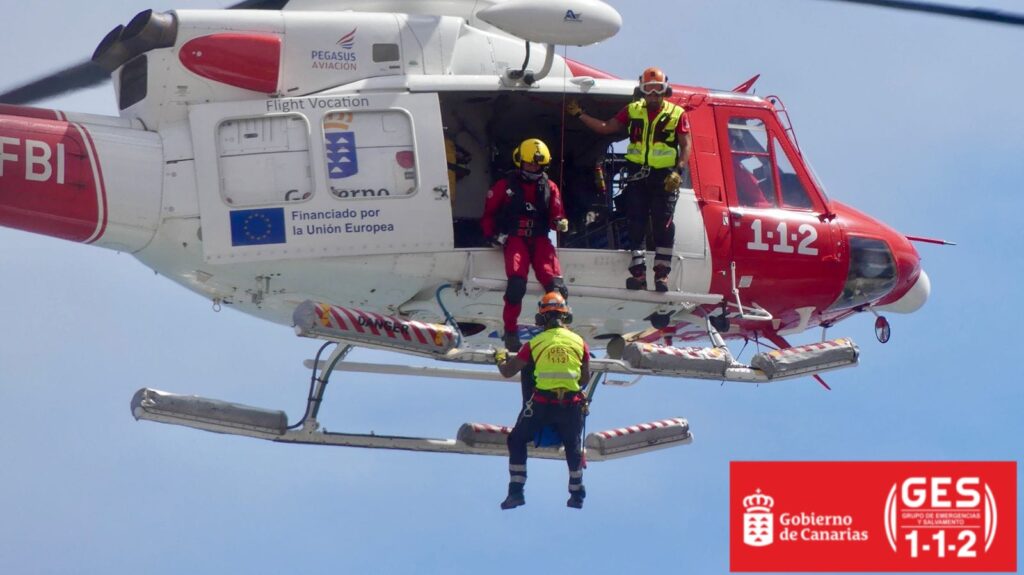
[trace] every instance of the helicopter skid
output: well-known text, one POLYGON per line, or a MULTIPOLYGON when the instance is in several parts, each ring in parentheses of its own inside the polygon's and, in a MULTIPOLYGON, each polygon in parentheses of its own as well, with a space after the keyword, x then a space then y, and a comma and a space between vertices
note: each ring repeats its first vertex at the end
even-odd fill
MULTIPOLYGON (((322 430, 316 420, 307 420, 299 427, 289 429, 285 413, 207 398, 179 395, 143 387, 132 399, 132 411, 135 418, 188 427, 212 432, 250 437, 285 443, 460 454, 507 456, 506 439, 511 428, 485 424, 466 423, 461 426, 456 439, 446 439, 368 434, 339 433, 322 430)), ((585 444, 588 461, 602 461, 692 443, 692 437, 686 419, 674 418, 588 434, 585 444)), ((564 451, 559 447, 530 447, 531 457, 549 459, 564 459, 564 451)))
MULTIPOLYGON (((636 383, 644 376, 662 376, 691 379, 700 379, 741 383, 770 383, 854 366, 858 364, 859 352, 852 340, 841 339, 759 354, 747 365, 736 361, 725 347, 691 348, 678 348, 648 344, 629 344, 641 348, 627 356, 632 361, 607 358, 590 358, 589 365, 591 373, 611 374, 633 376, 631 380, 606 380, 605 385, 630 386, 636 383)), ((334 367, 335 371, 357 372, 406 376, 419 376, 466 380, 508 382, 496 372, 454 368, 356 362, 341 362, 334 367)), ((404 352, 425 358, 454 363, 471 364, 494 367, 494 349, 454 349, 442 356, 404 352)), ((305 360, 304 367, 323 370, 329 363, 325 361, 305 360)), ((361 344, 362 348, 389 349, 385 347, 361 344)))

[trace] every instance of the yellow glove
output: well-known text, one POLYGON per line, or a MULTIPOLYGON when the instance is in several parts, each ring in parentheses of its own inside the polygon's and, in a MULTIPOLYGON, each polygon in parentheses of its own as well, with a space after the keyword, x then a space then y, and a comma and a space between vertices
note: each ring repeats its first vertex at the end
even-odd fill
POLYGON ((508 351, 502 348, 495 350, 494 356, 495 364, 498 365, 503 363, 507 360, 508 356, 508 351))
POLYGON ((567 219, 563 218, 555 221, 556 230, 560 232, 567 232, 569 228, 569 223, 567 219))
POLYGON ((566 112, 570 115, 578 118, 582 115, 583 111, 576 99, 570 99, 566 105, 566 112))
POLYGON ((666 192, 671 193, 677 191, 681 183, 681 175, 673 171, 665 178, 664 183, 664 188, 666 192))

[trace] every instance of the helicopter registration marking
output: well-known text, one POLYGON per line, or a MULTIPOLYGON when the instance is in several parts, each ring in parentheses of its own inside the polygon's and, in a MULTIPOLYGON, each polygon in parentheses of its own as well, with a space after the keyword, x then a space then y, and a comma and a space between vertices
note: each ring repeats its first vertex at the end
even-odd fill
POLYGON ((796 253, 802 255, 818 255, 818 248, 811 246, 817 238, 817 229, 809 224, 801 224, 798 228, 798 233, 788 234, 788 222, 780 222, 777 227, 777 234, 770 231, 764 233, 762 230, 763 224, 761 219, 754 219, 751 226, 754 236, 754 240, 745 244, 748 249, 756 251, 770 251, 789 254, 796 253), (771 244, 765 242, 764 238, 771 240, 777 236, 777 243, 771 244), (802 238, 797 246, 791 245, 791 241, 795 242, 798 238, 802 238))
POLYGON ((39 140, 4 137, 0 136, 0 177, 4 176, 4 166, 5 162, 18 163, 20 158, 17 152, 19 148, 23 151, 24 165, 24 177, 26 181, 49 182, 56 173, 56 184, 65 184, 65 145, 60 142, 56 143, 56 154, 48 142, 39 140), (10 152, 6 147, 11 146, 10 152))

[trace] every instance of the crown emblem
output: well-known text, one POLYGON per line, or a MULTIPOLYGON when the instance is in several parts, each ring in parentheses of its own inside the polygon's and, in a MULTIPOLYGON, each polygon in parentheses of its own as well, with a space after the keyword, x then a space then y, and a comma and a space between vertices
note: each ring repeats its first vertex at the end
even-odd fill
POLYGON ((770 545, 774 542, 773 515, 771 510, 774 505, 774 499, 770 496, 764 495, 760 489, 756 489, 756 493, 745 497, 742 502, 745 509, 743 520, 743 540, 746 545, 757 547, 764 547, 770 545))
POLYGON ((760 489, 756 489, 756 493, 752 495, 748 496, 743 499, 743 505, 747 512, 770 512, 772 507, 774 506, 774 499, 770 496, 764 495, 760 489))

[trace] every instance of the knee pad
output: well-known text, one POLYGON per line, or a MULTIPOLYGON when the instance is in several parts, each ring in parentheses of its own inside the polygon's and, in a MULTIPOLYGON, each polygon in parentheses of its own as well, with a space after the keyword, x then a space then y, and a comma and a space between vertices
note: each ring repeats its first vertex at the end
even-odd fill
POLYGON ((524 277, 517 277, 513 276, 508 278, 505 297, 508 302, 514 304, 520 304, 525 296, 527 288, 527 279, 524 277))

